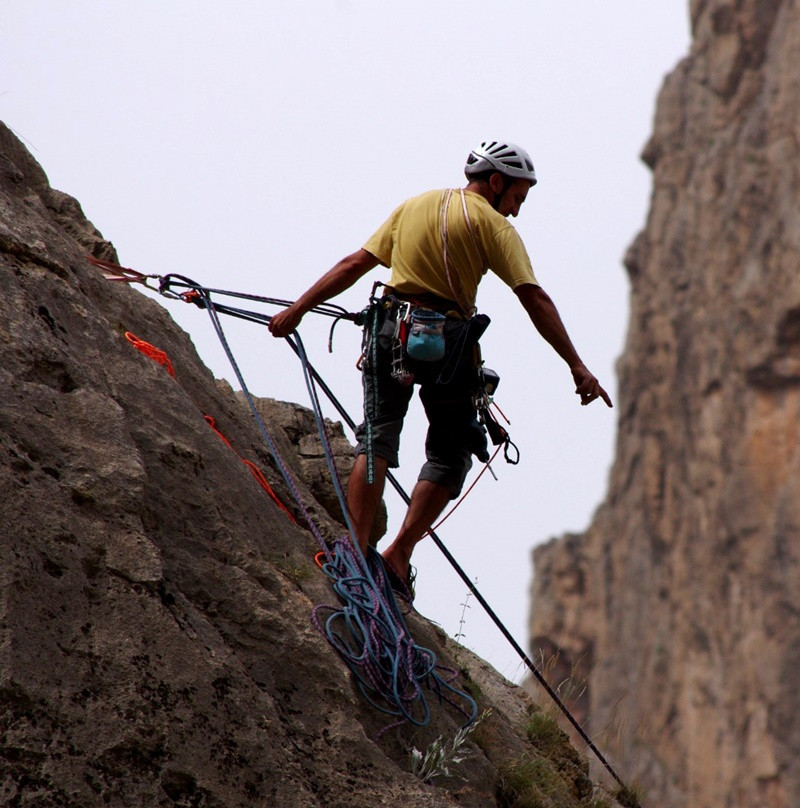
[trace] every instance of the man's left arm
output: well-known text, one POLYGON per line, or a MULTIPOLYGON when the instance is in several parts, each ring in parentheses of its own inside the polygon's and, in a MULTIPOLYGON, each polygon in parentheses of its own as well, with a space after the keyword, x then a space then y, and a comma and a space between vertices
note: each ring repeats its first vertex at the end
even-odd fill
POLYGON ((538 284, 526 283, 516 287, 514 291, 540 335, 547 341, 568 365, 576 385, 576 392, 580 397, 582 405, 586 405, 598 398, 602 398, 609 408, 613 406, 611 399, 595 377, 588 369, 580 358, 568 334, 554 303, 547 293, 538 284))

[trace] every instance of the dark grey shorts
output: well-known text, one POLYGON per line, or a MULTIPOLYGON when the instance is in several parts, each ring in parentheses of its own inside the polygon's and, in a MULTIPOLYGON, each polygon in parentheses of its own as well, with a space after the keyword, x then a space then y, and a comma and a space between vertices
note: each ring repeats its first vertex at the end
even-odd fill
MULTIPOLYGON (((364 379, 365 412, 372 413, 373 444, 375 455, 386 459, 392 469, 399 465, 398 451, 404 419, 415 388, 419 388, 419 393, 429 424, 425 444, 426 460, 417 479, 430 481, 445 487, 453 499, 459 495, 472 464, 471 454, 486 444, 485 432, 478 422, 473 399, 478 384, 473 348, 454 358, 450 349, 464 323, 447 321, 448 356, 436 362, 422 362, 406 359, 406 365, 414 375, 414 384, 404 385, 391 377, 391 351, 387 340, 380 340, 377 347, 377 362, 373 369, 366 361, 363 369, 364 379)), ((366 452, 366 428, 363 422, 356 432, 358 455, 366 452)))

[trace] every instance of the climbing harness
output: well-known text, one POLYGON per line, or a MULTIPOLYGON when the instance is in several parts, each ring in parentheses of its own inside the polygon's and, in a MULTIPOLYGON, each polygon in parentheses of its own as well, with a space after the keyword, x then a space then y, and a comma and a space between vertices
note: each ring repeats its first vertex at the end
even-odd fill
POLYGON ((374 482, 374 422, 378 414, 378 379, 377 375, 379 343, 389 351, 390 377, 403 386, 413 384, 415 376, 406 359, 413 360, 412 366, 419 370, 429 363, 439 362, 436 379, 437 384, 447 384, 453 381, 466 358, 475 369, 476 382, 473 404, 478 417, 475 426, 481 438, 470 448, 481 462, 487 462, 489 455, 484 446, 483 434, 488 434, 494 446, 504 446, 504 459, 511 464, 519 463, 519 450, 511 441, 508 433, 496 420, 489 409, 500 377, 495 372, 484 367, 480 352, 479 340, 490 323, 490 318, 484 314, 463 315, 453 308, 453 303, 437 298, 437 304, 428 297, 400 296, 379 281, 372 286, 369 305, 365 312, 365 325, 362 343, 362 354, 358 365, 362 371, 364 402, 364 446, 368 482, 374 482), (378 295, 378 289, 384 286, 384 295, 378 295))
MULTIPOLYGON (((393 596, 382 560, 371 548, 366 559, 350 536, 354 535, 320 408, 317 387, 323 391, 348 426, 355 431, 356 424, 308 360, 299 334, 284 338, 300 360, 312 404, 312 409, 350 535, 338 540, 329 548, 304 505, 297 488, 261 418, 224 333, 218 314, 226 314, 266 326, 272 317, 221 304, 212 300, 212 293, 279 305, 291 305, 288 301, 205 288, 182 275, 147 275, 88 257, 111 280, 141 283, 149 288, 147 279, 159 279, 158 292, 166 297, 193 303, 206 309, 267 446, 310 529, 321 547, 320 563, 343 603, 338 607, 315 607, 313 619, 348 665, 366 699, 377 708, 398 718, 398 724, 407 721, 417 725, 425 725, 430 715, 420 684, 461 710, 470 725, 477 716, 477 706, 472 698, 452 685, 454 673, 440 670, 433 652, 415 645, 393 596), (331 612, 323 624, 320 616, 326 609, 331 612)), ((612 778, 625 790, 626 785, 535 664, 519 644, 433 529, 428 534, 526 667, 612 778)), ((372 299, 370 307, 355 315, 329 303, 311 310, 335 318, 332 328, 343 318, 377 331, 377 309, 372 299)), ((407 506, 411 500, 390 470, 386 478, 407 506)))

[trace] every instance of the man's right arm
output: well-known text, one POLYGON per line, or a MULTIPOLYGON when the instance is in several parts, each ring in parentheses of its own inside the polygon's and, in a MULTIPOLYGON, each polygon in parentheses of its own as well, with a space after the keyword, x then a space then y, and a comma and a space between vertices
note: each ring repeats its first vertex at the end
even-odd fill
POLYGON ((342 259, 315 283, 294 303, 283 311, 272 317, 268 327, 274 337, 285 337, 296 329, 305 313, 349 288, 379 263, 378 259, 366 250, 361 249, 342 259))

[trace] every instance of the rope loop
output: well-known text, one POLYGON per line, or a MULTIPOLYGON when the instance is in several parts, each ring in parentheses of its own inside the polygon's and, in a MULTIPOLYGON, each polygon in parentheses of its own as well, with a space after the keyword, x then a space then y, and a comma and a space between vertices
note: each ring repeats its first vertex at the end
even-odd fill
POLYGON ((313 612, 314 623, 349 667, 365 700, 378 710, 399 719, 382 730, 381 734, 391 728, 405 722, 418 726, 426 726, 431 715, 425 692, 429 691, 452 706, 466 718, 465 727, 477 719, 478 705, 468 694, 453 685, 457 672, 439 665, 436 655, 430 650, 415 644, 393 592, 380 555, 370 546, 366 560, 366 570, 362 553, 346 535, 334 543, 330 559, 323 562, 319 554, 317 560, 341 602, 340 606, 317 605, 313 612))
POLYGON ((504 458, 507 463, 513 465, 517 465, 520 461, 520 453, 518 447, 508 437, 504 444, 504 458), (512 448, 516 456, 514 458, 510 457, 509 452, 512 448))
POLYGON ((125 331, 125 338, 138 350, 146 356, 151 359, 162 365, 174 379, 176 375, 174 369, 170 360, 166 353, 147 342, 139 338, 129 331, 125 331))

